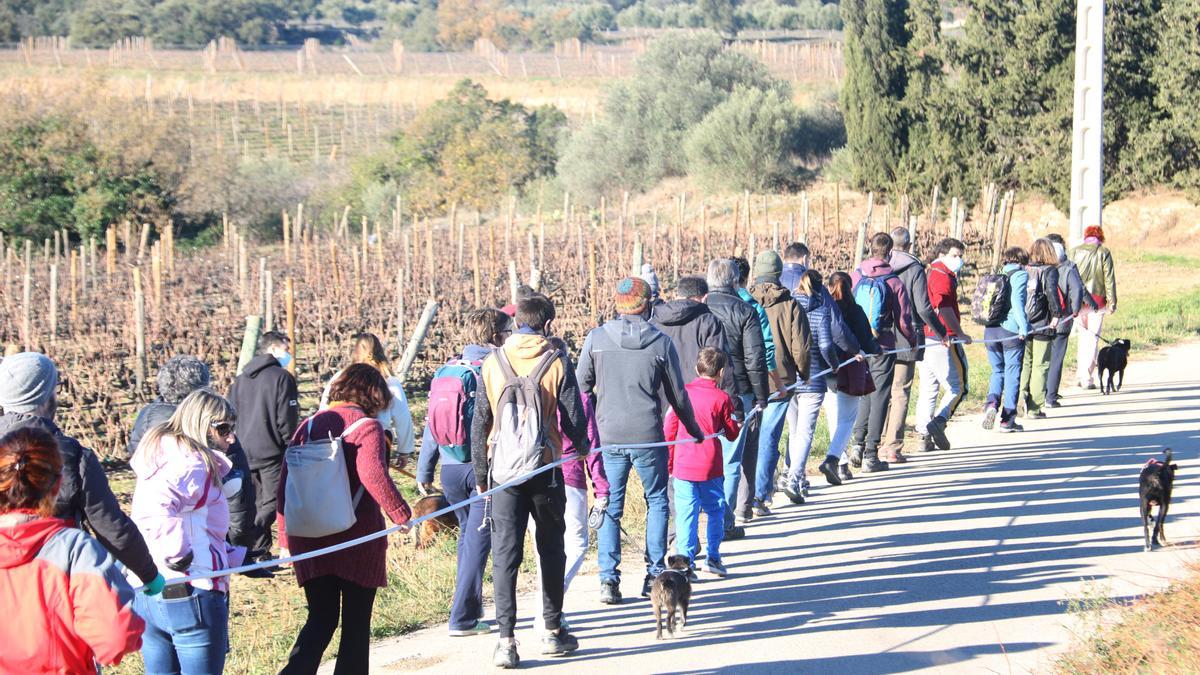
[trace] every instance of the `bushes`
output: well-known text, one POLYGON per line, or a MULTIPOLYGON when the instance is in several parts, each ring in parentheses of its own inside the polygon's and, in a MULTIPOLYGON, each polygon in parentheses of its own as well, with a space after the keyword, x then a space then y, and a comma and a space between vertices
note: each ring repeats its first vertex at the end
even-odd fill
POLYGON ((689 132, 685 145, 690 172, 711 188, 764 191, 777 186, 792 172, 791 160, 799 113, 793 104, 774 90, 738 89, 730 98, 718 106, 689 132))

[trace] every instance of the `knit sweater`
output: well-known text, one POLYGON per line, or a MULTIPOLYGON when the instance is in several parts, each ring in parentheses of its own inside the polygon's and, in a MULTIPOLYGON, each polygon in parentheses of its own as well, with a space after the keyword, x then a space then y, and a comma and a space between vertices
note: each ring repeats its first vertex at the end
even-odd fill
MULTIPOLYGON (((287 473, 287 463, 283 465, 278 493, 277 512, 280 517, 280 543, 294 554, 309 552, 347 541, 385 529, 383 511, 396 524, 407 522, 411 515, 410 509, 392 481, 386 466, 386 440, 380 424, 367 422, 343 439, 351 495, 356 494, 362 485, 365 489, 355 512, 357 520, 353 526, 342 532, 318 538, 287 537, 284 519, 287 473)), ((382 537, 351 548, 295 563, 296 578, 299 585, 321 576, 332 575, 363 587, 380 588, 387 585, 386 570, 387 538, 382 537)), ((337 437, 365 415, 362 409, 351 405, 336 404, 326 410, 319 412, 312 418, 312 438, 337 437)), ((293 436, 290 445, 296 445, 308 440, 307 423, 302 423, 293 436)))

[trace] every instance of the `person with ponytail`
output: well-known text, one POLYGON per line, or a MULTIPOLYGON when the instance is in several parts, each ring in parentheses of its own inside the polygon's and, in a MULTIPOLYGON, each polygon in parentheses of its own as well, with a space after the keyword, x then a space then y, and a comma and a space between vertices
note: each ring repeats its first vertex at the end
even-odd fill
MULTIPOLYGON (((391 402, 374 417, 389 436, 390 448, 396 452, 396 466, 404 470, 414 450, 414 425, 401 380, 393 372, 390 360, 387 356, 382 343, 376 335, 369 333, 360 333, 353 336, 350 360, 350 364, 365 364, 376 368, 385 379, 389 390, 392 395, 391 402)), ((344 371, 337 371, 324 389, 321 400, 320 409, 324 410, 330 406, 329 396, 332 385, 344 371)))
POLYGON ((134 592, 109 553, 95 538, 52 515, 62 482, 63 458, 54 435, 43 429, 23 426, 0 438, 0 610, 4 618, 0 625, 0 673, 99 673, 99 665, 118 665, 124 656, 140 648, 144 622, 133 610, 134 592))
MULTIPOLYGON (((133 496, 132 518, 145 538, 155 560, 169 580, 228 569, 242 564, 246 549, 226 544, 230 520, 228 496, 239 492, 241 478, 229 477, 232 465, 224 453, 235 441, 235 410, 227 400, 209 389, 199 389, 186 396, 167 422, 149 429, 129 462, 137 479, 133 496)), ((194 675, 223 673, 228 646, 229 576, 169 584, 160 597, 139 596, 135 607, 147 623, 142 652, 146 674, 185 672, 194 675)))

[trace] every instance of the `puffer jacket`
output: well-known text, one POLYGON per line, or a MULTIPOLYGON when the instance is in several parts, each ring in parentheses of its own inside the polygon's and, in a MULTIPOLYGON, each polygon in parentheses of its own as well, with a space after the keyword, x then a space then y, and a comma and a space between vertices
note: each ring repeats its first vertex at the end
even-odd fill
POLYGON ((710 311, 708 305, 689 299, 677 299, 661 304, 654 308, 651 323, 670 338, 678 353, 682 373, 685 384, 696 378, 695 366, 700 351, 706 347, 711 347, 728 354, 729 352, 721 321, 710 311))
POLYGON ((40 517, 27 512, 10 512, 0 516, 0 607, 4 607, 4 619, 0 624, 0 673, 97 673, 95 663, 118 665, 125 655, 140 649, 145 623, 132 609, 134 592, 101 543, 61 519, 40 517))
POLYGON ((916 342, 910 340, 910 336, 902 332, 896 335, 896 348, 906 350, 896 353, 897 361, 914 362, 922 359, 924 350, 915 348, 924 345, 924 330, 927 325, 939 340, 946 338, 945 328, 936 315, 929 299, 927 273, 924 265, 915 257, 905 251, 893 251, 889 261, 893 271, 903 284, 911 303, 912 319, 912 335, 916 342))
POLYGON ((123 512, 109 485, 106 473, 95 454, 64 433, 53 421, 35 416, 15 413, 0 414, 0 437, 21 427, 34 427, 48 432, 56 438, 63 459, 62 482, 55 502, 54 515, 78 526, 87 528, 114 557, 128 568, 145 584, 157 578, 158 570, 143 538, 134 522, 123 512))
POLYGON ((799 380, 808 380, 810 375, 811 330, 804 311, 788 290, 779 285, 774 278, 759 278, 750 290, 756 301, 760 303, 767 315, 776 346, 776 365, 775 372, 785 386, 790 386, 799 380))
MULTIPOLYGON (((814 374, 835 366, 840 363, 838 349, 833 340, 833 318, 829 305, 818 291, 812 296, 797 293, 793 294, 796 301, 804 309, 816 348, 810 350, 810 373, 814 374)), ((806 379, 796 390, 799 393, 820 393, 826 390, 825 377, 817 378, 806 379)))
POLYGON ((757 402, 766 401, 770 393, 765 356, 764 338, 757 314, 752 306, 741 299, 732 287, 715 287, 710 289, 705 301, 709 308, 722 324, 731 360, 732 382, 723 382, 723 388, 733 400, 736 408, 741 406, 740 395, 751 394, 757 402))
MULTIPOLYGON (((200 455, 184 448, 174 436, 168 434, 161 436, 159 452, 144 447, 129 463, 137 478, 132 505, 132 517, 145 539, 164 576, 168 579, 239 566, 246 550, 226 543, 230 517, 225 488, 234 489, 233 483, 223 485, 222 480, 232 467, 228 459, 218 452, 211 453, 220 475, 211 477, 208 466, 200 455), (171 564, 181 568, 190 554, 191 560, 185 571, 171 569, 171 564)), ((197 588, 229 592, 228 576, 190 582, 197 588)))

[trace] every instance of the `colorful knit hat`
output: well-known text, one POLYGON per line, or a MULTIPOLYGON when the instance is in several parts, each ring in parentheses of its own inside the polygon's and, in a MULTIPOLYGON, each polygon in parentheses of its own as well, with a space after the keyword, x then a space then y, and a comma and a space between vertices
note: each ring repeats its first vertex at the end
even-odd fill
POLYGON ((650 296, 650 288, 646 281, 639 277, 628 277, 619 281, 616 287, 615 306, 618 313, 624 315, 632 315, 644 313, 648 308, 650 296))

